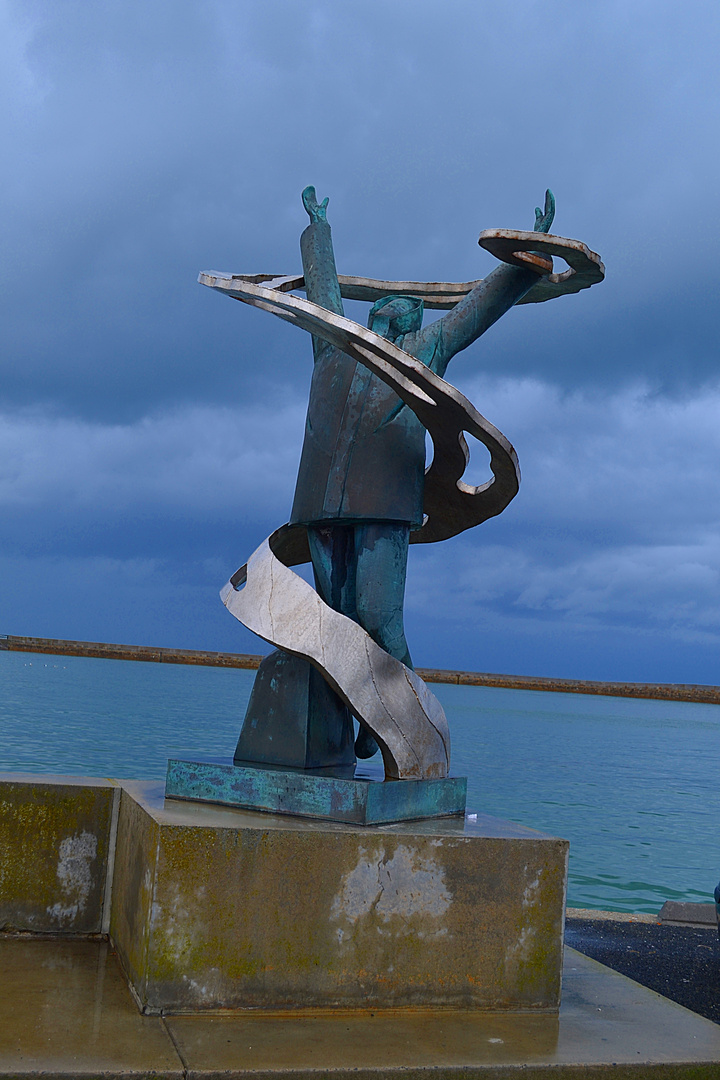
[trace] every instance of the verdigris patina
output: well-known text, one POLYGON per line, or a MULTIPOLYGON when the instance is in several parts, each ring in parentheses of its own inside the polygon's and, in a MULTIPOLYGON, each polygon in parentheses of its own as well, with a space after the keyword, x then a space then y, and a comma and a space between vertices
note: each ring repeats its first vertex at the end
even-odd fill
POLYGON ((267 540, 222 591, 224 603, 235 616, 278 648, 260 667, 237 748, 236 761, 309 769, 352 768, 356 755, 367 758, 380 746, 387 778, 423 780, 448 776, 449 736, 441 706, 414 673, 402 625, 408 544, 446 539, 501 512, 518 491, 519 471, 513 447, 443 376, 451 358, 478 338, 514 304, 544 300, 588 286, 604 277, 601 259, 580 242, 547 235, 554 216, 554 199, 548 191, 544 210, 536 210, 535 231, 486 230, 478 241, 504 262, 488 278, 462 285, 339 277, 325 207, 309 186, 302 197, 311 222, 301 237, 303 277, 201 274, 199 281, 234 298, 269 311, 312 333, 314 366, 302 456, 290 521, 267 540), (461 481, 468 457, 465 431, 489 448, 493 479, 477 488, 461 481), (372 300, 367 330, 344 316, 342 296, 372 300), (316 591, 288 568, 312 560, 316 591), (429 307, 450 309, 443 317, 423 328, 424 300, 429 307), (433 440, 433 463, 425 474, 425 430, 433 440), (553 274, 553 255, 566 259, 568 271, 553 274), (361 724, 357 740, 353 739, 353 715, 361 724), (304 288, 307 300, 291 294, 304 288))

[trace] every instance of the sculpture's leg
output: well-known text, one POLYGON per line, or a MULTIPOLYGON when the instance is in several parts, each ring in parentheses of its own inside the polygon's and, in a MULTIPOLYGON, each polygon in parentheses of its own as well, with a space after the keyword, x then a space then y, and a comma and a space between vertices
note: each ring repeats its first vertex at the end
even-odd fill
POLYGON ((317 670, 305 660, 280 650, 276 650, 263 660, 257 673, 235 753, 236 762, 254 762, 306 769, 355 767, 353 722, 348 709, 317 670))
MULTIPOLYGON (((353 747, 353 719, 348 709, 319 673, 306 661, 278 650, 264 659, 258 671, 235 754, 235 760, 308 768, 351 766, 356 757, 370 758, 378 749, 375 738, 362 727, 353 747)), ((403 605, 410 528, 405 523, 371 522, 361 525, 308 526, 308 535, 317 591, 326 604, 360 624, 381 648, 411 668, 412 664, 403 629, 403 605)))
MULTIPOLYGON (((308 537, 318 593, 327 604, 360 624, 383 649, 410 667, 412 663, 404 633, 403 608, 409 538, 409 525, 399 522, 369 522, 362 525, 312 526, 308 528, 308 537)), ((357 756, 363 758, 371 757, 378 749, 375 739, 362 727, 354 746, 357 756)))
POLYGON ((307 530, 309 546, 314 574, 316 591, 327 605, 358 622, 358 617, 355 582, 356 578, 355 529, 354 525, 310 525, 307 530))
POLYGON ((409 667, 413 667, 404 631, 403 612, 410 530, 407 524, 400 522, 371 522, 355 528, 356 562, 356 576, 355 585, 358 622, 383 649, 409 667))

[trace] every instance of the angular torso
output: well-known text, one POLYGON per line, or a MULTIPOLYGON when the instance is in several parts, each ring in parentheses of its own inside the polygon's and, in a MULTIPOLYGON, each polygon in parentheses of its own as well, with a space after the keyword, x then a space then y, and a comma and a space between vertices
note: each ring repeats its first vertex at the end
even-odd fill
POLYGON ((415 415, 388 386, 366 368, 335 348, 327 348, 316 362, 312 380, 303 448, 291 518, 292 523, 331 521, 391 520, 408 522, 415 527, 421 526, 425 453, 425 429, 415 415))

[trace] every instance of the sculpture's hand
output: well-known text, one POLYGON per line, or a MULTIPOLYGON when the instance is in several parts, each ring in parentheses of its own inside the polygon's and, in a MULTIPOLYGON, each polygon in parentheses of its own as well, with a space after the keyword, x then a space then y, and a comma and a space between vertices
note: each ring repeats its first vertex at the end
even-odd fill
POLYGON ((316 191, 314 186, 307 186, 302 193, 302 198, 303 204, 307 212, 310 217, 311 223, 322 222, 327 221, 326 212, 329 199, 326 197, 321 204, 318 204, 316 197, 316 191))
POLYGON ((534 231, 539 232, 548 233, 552 224, 555 214, 555 199, 551 190, 547 188, 545 196, 544 212, 538 207, 535 208, 535 222, 534 231))

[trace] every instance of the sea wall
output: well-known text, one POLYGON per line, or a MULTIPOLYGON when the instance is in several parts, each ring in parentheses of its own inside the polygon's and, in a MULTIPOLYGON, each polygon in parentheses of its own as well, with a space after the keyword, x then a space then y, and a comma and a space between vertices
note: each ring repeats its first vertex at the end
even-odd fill
MULTIPOLYGON (((720 704, 720 685, 607 682, 603 681, 515 675, 453 670, 417 668, 417 674, 426 682, 556 692, 720 704)), ((260 655, 197 650, 171 649, 161 647, 0 635, 0 650, 45 654, 83 656, 99 658, 248 669, 257 669, 264 657, 260 655)))

